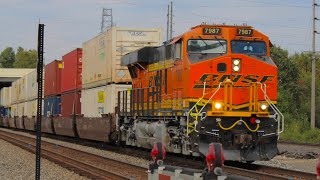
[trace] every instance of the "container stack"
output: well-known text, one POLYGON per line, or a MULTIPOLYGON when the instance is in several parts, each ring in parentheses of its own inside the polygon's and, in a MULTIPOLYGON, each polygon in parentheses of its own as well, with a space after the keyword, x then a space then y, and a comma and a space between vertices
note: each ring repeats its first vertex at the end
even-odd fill
POLYGON ((55 60, 45 66, 45 72, 44 95, 45 96, 44 101, 44 116, 46 117, 55 116, 59 116, 61 113, 60 108, 61 110, 61 79, 62 65, 62 61, 59 60, 55 60))
POLYGON ((24 96, 20 96, 25 98, 23 100, 22 98, 22 103, 17 104, 18 112, 18 118, 23 117, 23 123, 22 127, 27 130, 35 130, 36 119, 37 113, 37 105, 38 91, 37 74, 37 70, 33 71, 22 78, 21 79, 25 82, 21 82, 20 86, 24 88, 25 89, 24 96))
POLYGON ((8 117, 11 117, 9 121, 10 127, 15 127, 21 129, 34 130, 35 126, 37 111, 37 97, 38 93, 37 73, 36 69, 28 74, 13 82, 11 88, 11 96, 10 93, 10 88, 7 97, 11 97, 9 101, 11 101, 11 108, 7 106, 7 113, 8 117), (11 113, 11 116, 8 115, 11 113))
POLYGON ((118 91, 127 90, 131 88, 131 79, 130 74, 126 66, 121 66, 120 63, 121 57, 126 54, 146 46, 159 46, 162 41, 161 30, 152 28, 136 29, 128 28, 112 27, 107 31, 84 43, 83 44, 83 51, 82 90, 82 112, 85 117, 101 117, 101 115, 115 112, 115 108, 117 105, 117 95, 118 91))
POLYGON ((81 103, 80 103, 82 83, 81 81, 82 65, 82 50, 81 48, 77 48, 62 57, 62 68, 61 77, 62 75, 61 84, 61 116, 64 117, 68 117, 78 115, 82 114, 81 113, 81 103))

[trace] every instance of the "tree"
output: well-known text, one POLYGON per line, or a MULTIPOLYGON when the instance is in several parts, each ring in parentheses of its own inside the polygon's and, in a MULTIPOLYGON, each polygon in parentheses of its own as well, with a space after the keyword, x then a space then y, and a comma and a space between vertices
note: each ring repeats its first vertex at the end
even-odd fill
POLYGON ((271 49, 271 55, 278 67, 278 84, 279 94, 278 96, 279 106, 284 112, 288 112, 293 114, 298 113, 298 110, 300 105, 297 101, 301 95, 300 93, 298 81, 300 76, 298 64, 293 61, 289 56, 287 51, 279 47, 276 46, 271 49))
POLYGON ((37 51, 32 49, 28 50, 26 50, 21 47, 19 47, 17 51, 16 56, 15 55, 16 60, 13 65, 16 68, 36 68, 37 64, 37 51))
POLYGON ((0 57, 0 67, 7 68, 12 68, 15 61, 15 53, 12 47, 8 47, 6 48, 1 52, 0 57))

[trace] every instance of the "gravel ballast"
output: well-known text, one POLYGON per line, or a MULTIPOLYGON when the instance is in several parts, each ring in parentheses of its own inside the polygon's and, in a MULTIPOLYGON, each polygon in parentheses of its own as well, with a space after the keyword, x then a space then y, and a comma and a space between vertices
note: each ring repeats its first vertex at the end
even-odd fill
MULTIPOLYGON (((131 164, 145 168, 148 168, 150 162, 147 160, 122 154, 109 151, 105 150, 101 150, 91 147, 80 145, 76 144, 48 138, 42 137, 42 141, 46 141, 51 143, 55 143, 55 144, 64 146, 72 148, 86 152, 98 155, 104 157, 131 164)), ((36 137, 32 135, 27 133, 9 130, 9 129, 0 128, 1 130, 22 135, 29 137, 35 138, 36 137)))
MULTIPOLYGON (((35 156, 34 154, 22 149, 7 142, 3 140, 0 140, 0 179, 9 180, 19 180, 24 179, 31 180, 35 179, 35 156)), ((47 160, 42 158, 41 161, 41 179, 45 180, 58 179, 70 179, 84 180, 88 179, 77 174, 47 160)))

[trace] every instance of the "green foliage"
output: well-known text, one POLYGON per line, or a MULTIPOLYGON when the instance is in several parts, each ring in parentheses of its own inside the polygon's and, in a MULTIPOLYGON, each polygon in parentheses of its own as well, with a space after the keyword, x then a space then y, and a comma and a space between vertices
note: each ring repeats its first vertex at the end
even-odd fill
MULTIPOLYGON (((286 50, 276 46, 272 48, 271 52, 273 60, 274 60, 278 67, 278 77, 279 81, 278 88, 278 105, 280 109, 284 114, 285 118, 285 132, 279 137, 283 140, 316 143, 320 143, 320 129, 310 130, 310 120, 311 98, 311 54, 297 53, 290 56, 286 50)), ((320 95, 319 91, 320 87, 320 81, 317 81, 316 88, 316 107, 320 107, 320 95)), ((316 108, 316 118, 318 127, 320 127, 320 108, 316 108)), ((316 71, 316 77, 320 77, 320 71, 316 71)), ((317 65, 318 70, 320 67, 320 63, 318 60, 317 65)))
POLYGON ((291 58, 289 56, 287 51, 282 49, 276 46, 272 48, 271 52, 273 60, 274 60, 278 67, 278 81, 279 94, 278 105, 282 111, 287 112, 291 112, 295 115, 299 114, 299 110, 301 104, 297 103, 297 99, 300 99, 300 97, 304 96, 301 91, 299 84, 300 73, 298 64, 291 58))
POLYGON ((310 130, 310 123, 304 119, 299 120, 301 121, 296 120, 292 121, 292 118, 295 119, 295 117, 291 117, 290 114, 285 114, 285 116, 287 119, 286 126, 285 124, 285 129, 284 133, 280 135, 280 140, 286 141, 301 142, 310 143, 314 143, 319 144, 320 142, 320 129, 316 128, 317 129, 310 130))
POLYGON ((13 64, 15 60, 15 53, 13 49, 14 48, 8 47, 6 48, 1 52, 0 57, 0 67, 5 68, 12 68, 13 66, 13 64))
POLYGON ((0 67, 5 68, 36 68, 37 64, 37 51, 32 49, 28 50, 24 49, 21 47, 18 48, 16 54, 15 53, 12 47, 7 47, 7 48, 3 50, 0 54, 0 67))
POLYGON ((16 68, 36 68, 37 64, 37 51, 35 50, 26 50, 21 47, 19 47, 16 54, 16 60, 13 65, 16 68))

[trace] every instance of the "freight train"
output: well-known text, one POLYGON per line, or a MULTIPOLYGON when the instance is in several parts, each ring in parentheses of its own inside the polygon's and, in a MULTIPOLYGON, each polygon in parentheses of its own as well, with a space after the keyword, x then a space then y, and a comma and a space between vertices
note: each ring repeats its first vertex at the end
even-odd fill
MULTIPOLYGON (((161 39, 161 33, 159 29, 132 29, 115 27, 82 44, 83 49, 77 49, 64 56, 62 61, 54 61, 45 67, 46 72, 45 79, 45 115, 42 121, 42 128, 43 132, 113 143, 129 146, 134 146, 151 149, 156 142, 163 142, 167 152, 196 156, 206 155, 210 143, 219 141, 223 146, 225 160, 242 161, 270 160, 278 153, 277 144, 277 139, 284 129, 284 117, 276 106, 277 100, 277 68, 270 55, 270 49, 272 45, 267 36, 249 26, 208 25, 203 24, 191 28, 190 30, 160 45, 161 39), (69 88, 61 90, 60 86, 69 88)), ((18 116, 14 113, 7 114, 2 117, 1 125, 7 127, 34 130, 35 116, 30 124, 25 115, 18 116)), ((15 107, 15 102, 5 108, 15 107)))

